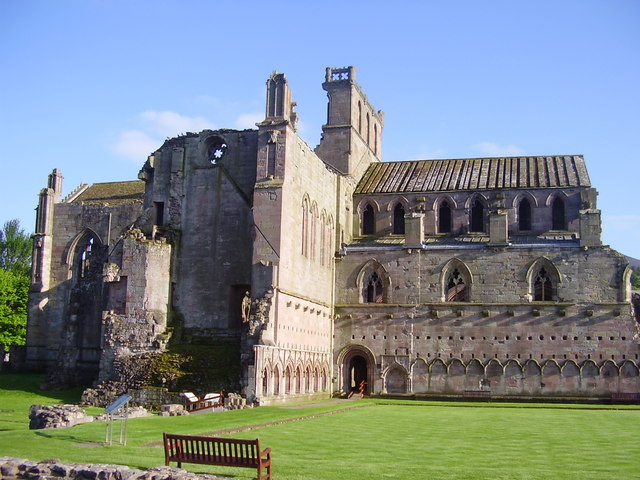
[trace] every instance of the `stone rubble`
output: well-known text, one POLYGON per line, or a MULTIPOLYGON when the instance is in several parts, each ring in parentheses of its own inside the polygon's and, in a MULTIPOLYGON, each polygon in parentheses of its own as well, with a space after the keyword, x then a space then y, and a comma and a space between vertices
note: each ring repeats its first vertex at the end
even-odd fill
POLYGON ((0 457, 0 478, 4 480, 31 479, 54 479, 85 480, 89 479, 112 480, 222 480, 221 477, 203 474, 199 475, 187 472, 186 470, 162 466, 150 468, 146 470, 139 470, 120 465, 109 465, 82 463, 62 463, 57 459, 47 459, 39 462, 9 457, 0 457))

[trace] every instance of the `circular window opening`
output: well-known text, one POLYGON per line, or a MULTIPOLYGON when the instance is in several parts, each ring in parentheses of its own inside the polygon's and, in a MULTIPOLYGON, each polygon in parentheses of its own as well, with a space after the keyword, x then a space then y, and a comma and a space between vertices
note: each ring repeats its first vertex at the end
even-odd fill
POLYGON ((218 163, 225 155, 227 151, 228 145, 221 139, 214 142, 211 146, 209 152, 209 159, 210 163, 214 165, 218 163))

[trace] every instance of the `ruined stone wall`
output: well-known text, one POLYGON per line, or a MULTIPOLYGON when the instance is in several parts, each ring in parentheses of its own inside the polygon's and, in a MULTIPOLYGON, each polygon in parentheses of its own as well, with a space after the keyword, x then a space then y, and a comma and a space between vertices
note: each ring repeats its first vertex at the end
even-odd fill
POLYGON ((46 270, 49 271, 48 288, 44 290, 32 289, 29 300, 29 312, 27 332, 27 368, 42 368, 55 362, 61 346, 63 330, 70 314, 69 303, 71 291, 77 281, 78 246, 86 234, 94 235, 102 246, 101 254, 105 255, 112 251, 119 241, 121 235, 136 219, 142 211, 142 203, 134 201, 115 205, 72 203, 61 202, 54 205, 53 211, 51 236, 46 239, 45 245, 50 249, 42 258, 51 263, 46 270))
POLYGON ((498 248, 478 246, 468 248, 445 248, 405 249, 400 247, 350 248, 346 256, 337 264, 336 285, 336 304, 355 304, 364 302, 361 273, 372 261, 381 266, 381 274, 387 277, 389 284, 385 291, 385 303, 404 304, 444 302, 444 272, 452 260, 467 267, 471 278, 467 280, 471 302, 492 303, 527 303, 531 301, 531 266, 542 259, 549 262, 549 270, 556 268, 560 279, 557 283, 557 301, 586 306, 601 304, 615 306, 620 302, 627 305, 629 300, 620 298, 624 289, 623 276, 627 261, 622 255, 606 247, 598 247, 585 250, 579 247, 544 246, 521 248, 514 247, 498 248))
POLYGON ((239 333, 240 321, 239 307, 244 291, 251 282, 251 198, 255 175, 257 131, 205 131, 200 134, 190 134, 167 142, 153 157, 153 171, 146 170, 144 174, 148 187, 145 200, 148 205, 164 205, 164 225, 159 227, 159 232, 168 235, 174 246, 172 280, 175 286, 173 294, 173 307, 182 318, 187 335, 203 336, 233 332, 239 333))
POLYGON ((499 362, 488 370, 503 379, 508 363, 517 362, 522 377, 558 370, 549 361, 572 372, 577 368, 579 373, 538 382, 536 389, 522 380, 492 381, 491 392, 505 394, 575 394, 596 395, 614 391, 638 391, 637 365, 639 361, 638 326, 633 317, 630 303, 621 299, 623 274, 626 261, 618 253, 606 248, 541 248, 513 248, 429 249, 409 253, 408 249, 382 249, 358 253, 351 250, 338 264, 336 317, 334 332, 334 357, 339 371, 338 389, 344 389, 346 369, 343 359, 350 350, 361 349, 368 362, 374 392, 453 392, 478 388, 480 379, 486 379, 489 361, 499 362), (539 257, 547 257, 560 273, 556 302, 531 302, 531 281, 527 274, 532 263, 539 257), (471 276, 469 301, 445 302, 443 280, 447 263, 456 258, 468 267, 471 276), (387 295, 383 303, 364 303, 363 272, 373 259, 387 278, 387 295), (434 371, 446 376, 455 371, 456 378, 433 377, 434 371), (469 368, 476 372, 471 379, 467 378, 469 368), (480 364, 469 367, 472 359, 480 364), (589 379, 581 377, 586 370, 589 379))

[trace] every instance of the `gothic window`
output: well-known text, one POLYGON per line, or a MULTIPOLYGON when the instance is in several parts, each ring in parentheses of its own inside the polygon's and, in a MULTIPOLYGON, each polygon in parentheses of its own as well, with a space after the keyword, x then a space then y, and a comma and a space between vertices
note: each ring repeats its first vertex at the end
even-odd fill
POLYGON ((533 291, 533 301, 553 301, 553 284, 551 279, 549 275, 543 266, 537 273, 534 278, 533 291))
POLYGON ((447 278, 446 289, 446 301, 451 302, 459 302, 468 301, 468 289, 464 279, 459 270, 456 268, 451 271, 447 278))
POLYGON ((357 118, 358 124, 358 133, 361 134, 362 134, 362 106, 360 100, 358 103, 358 120, 357 118))
POLYGON ((552 205, 552 230, 566 230, 565 211, 565 206, 563 200, 559 198, 555 198, 552 205))
POLYGON ((366 303, 383 303, 383 295, 384 291, 383 287, 382 280, 375 271, 370 276, 366 285, 366 303))
POLYGON ((94 237, 89 237, 81 248, 79 261, 78 268, 78 278, 84 278, 88 276, 92 261, 92 256, 94 252, 94 237))
POLYGON ((374 154, 377 155, 378 143, 377 141, 378 137, 378 131, 377 124, 374 124, 374 150, 374 154))
POLYGON ((301 227, 302 231, 301 240, 301 252, 303 256, 308 256, 308 252, 309 220, 309 207, 307 199, 305 198, 302 205, 302 223, 301 227))
POLYGON ((484 223, 484 206, 479 200, 475 200, 471 209, 470 224, 470 232, 485 232, 484 223))
POLYGON ((452 214, 450 205, 447 201, 443 201, 440 205, 438 212, 438 233, 451 233, 452 229, 452 214))
POLYGON ((320 219, 320 265, 325 266, 326 250, 326 243, 327 239, 326 228, 325 214, 323 210, 320 219))
POLYGON ((317 222, 318 218, 317 205, 314 200, 311 208, 310 221, 310 256, 311 260, 316 260, 317 238, 317 222))
POLYGON ((370 142, 370 118, 368 113, 367 112, 366 119, 366 142, 368 146, 370 142))
POLYGON ((375 233, 375 216, 373 207, 369 204, 367 204, 363 211, 362 218, 362 235, 371 235, 375 233))
POLYGON ((263 370, 262 385, 262 395, 267 397, 268 393, 268 384, 269 376, 268 371, 266 368, 263 370))
POLYGON ((402 204, 398 203, 394 209, 393 220, 393 234, 404 235, 405 231, 405 210, 402 204))
POLYGON ((518 208, 518 227, 520 231, 530 231, 532 223, 531 210, 531 205, 528 199, 525 198, 519 203, 518 208))

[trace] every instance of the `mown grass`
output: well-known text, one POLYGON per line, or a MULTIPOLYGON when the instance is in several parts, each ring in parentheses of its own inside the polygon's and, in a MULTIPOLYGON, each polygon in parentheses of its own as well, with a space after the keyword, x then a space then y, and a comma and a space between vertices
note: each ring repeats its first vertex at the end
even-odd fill
MULTIPOLYGON (((142 468, 163 464, 163 450, 159 444, 162 430, 177 433, 198 434, 300 418, 300 420, 272 425, 228 435, 239 438, 258 438, 273 450, 274 478, 285 480, 388 479, 479 480, 565 480, 640 479, 640 466, 637 460, 637 435, 640 430, 640 411, 636 408, 603 410, 591 408, 527 408, 505 405, 450 406, 446 404, 394 402, 379 404, 372 400, 340 401, 318 406, 280 407, 261 407, 256 409, 179 417, 153 417, 128 420, 128 446, 103 446, 106 424, 92 423, 67 429, 29 431, 27 413, 30 402, 52 404, 57 398, 67 402, 74 392, 57 393, 51 398, 48 393, 4 388, 9 376, 1 374, 0 382, 0 454, 32 459, 57 458, 66 461, 125 464, 133 467, 142 468), (5 412, 5 400, 23 411, 21 421, 15 413, 5 412), (342 410, 347 407, 364 405, 368 407, 342 410), (19 408, 20 396, 25 403, 19 408)), ((255 478, 254 470, 220 467, 207 467, 186 464, 187 470, 245 479, 255 478)))

